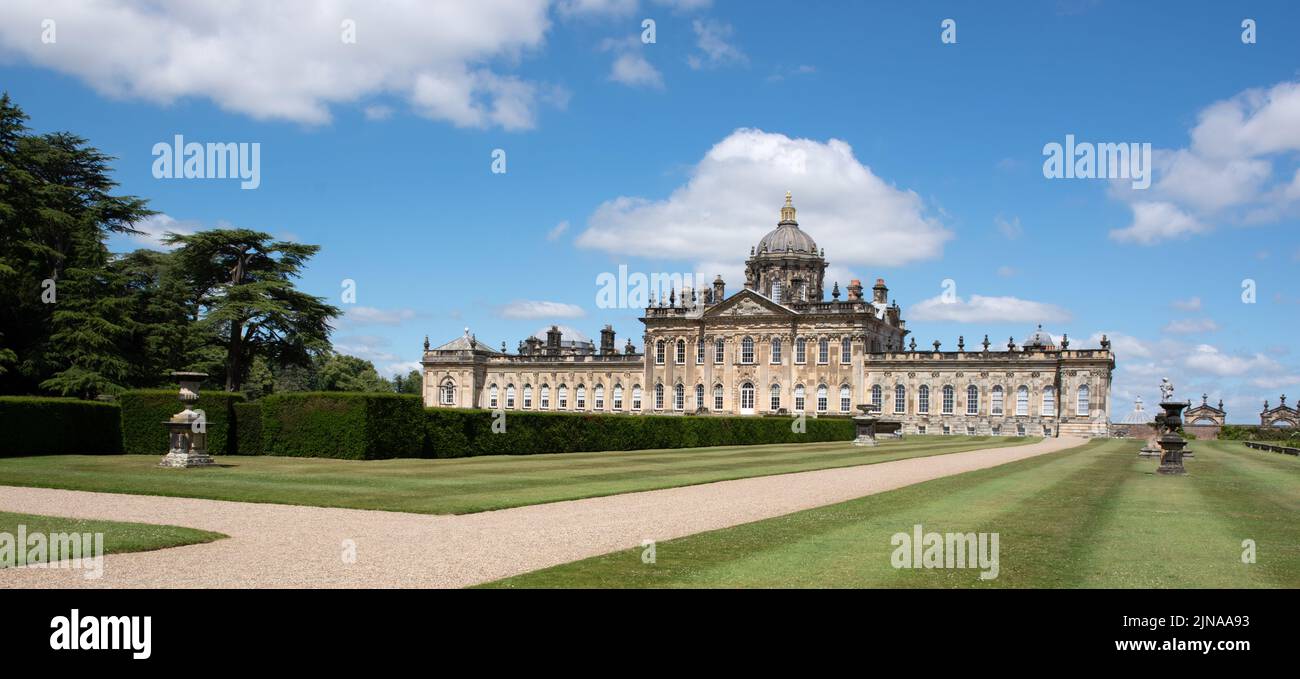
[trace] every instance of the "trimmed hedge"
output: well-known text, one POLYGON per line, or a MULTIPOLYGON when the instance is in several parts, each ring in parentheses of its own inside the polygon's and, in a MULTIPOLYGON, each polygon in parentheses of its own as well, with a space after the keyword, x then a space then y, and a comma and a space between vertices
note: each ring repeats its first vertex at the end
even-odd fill
POLYGON ((792 431, 790 418, 704 416, 692 417, 646 415, 528 412, 509 412, 505 417, 505 432, 497 434, 492 432, 493 412, 480 410, 431 408, 425 410, 425 454, 435 457, 455 457, 508 454, 528 454, 790 443, 851 440, 855 436, 853 420, 846 418, 806 418, 806 433, 798 434, 792 431))
POLYGON ((1300 431, 1294 428, 1278 427, 1268 427, 1256 425, 1224 425, 1219 434, 1219 439, 1246 441, 1244 440, 1263 441, 1283 441, 1295 443, 1300 443, 1300 431))
POLYGON ((263 455, 261 416, 261 405, 259 401, 251 403, 237 403, 233 404, 235 439, 235 454, 246 455, 263 455))
POLYGON ((121 415, 118 405, 67 398, 4 396, 0 400, 0 457, 46 454, 122 453, 121 415))
MULTIPOLYGON (((117 396, 121 409, 122 450, 132 454, 166 454, 168 447, 168 434, 162 423, 182 410, 176 389, 127 390, 117 396)), ((228 430, 234 418, 233 405, 246 400, 242 394, 219 391, 202 391, 195 410, 203 410, 206 420, 209 453, 215 455, 235 453, 235 440, 228 430)))
POLYGON ((376 459, 400 457, 419 457, 423 455, 424 421, 422 401, 419 396, 375 393, 309 392, 271 395, 261 400, 262 453, 269 455, 355 459, 376 459))

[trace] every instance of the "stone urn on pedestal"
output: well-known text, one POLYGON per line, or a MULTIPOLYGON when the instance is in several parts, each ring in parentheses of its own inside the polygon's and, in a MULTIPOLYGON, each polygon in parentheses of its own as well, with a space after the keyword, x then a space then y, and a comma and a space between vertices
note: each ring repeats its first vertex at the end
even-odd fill
POLYGON ((173 372, 172 376, 179 382, 179 397, 183 410, 163 423, 169 434, 169 450, 162 459, 159 466, 173 468, 182 468, 212 466, 216 463, 207 451, 206 430, 206 420, 202 411, 195 411, 192 407, 199 399, 199 385, 208 375, 204 373, 190 372, 173 372))
POLYGON ((876 427, 880 420, 880 408, 874 404, 869 403, 857 405, 862 414, 852 417, 855 424, 856 438, 852 443, 856 446, 877 446, 876 427))
POLYGON ((1161 450, 1160 463, 1156 470, 1157 474, 1178 475, 1187 473, 1183 464, 1184 449, 1187 442, 1175 432, 1182 426, 1181 413, 1191 403, 1183 402, 1161 401, 1160 406, 1165 412, 1157 415, 1156 423, 1161 432, 1157 438, 1157 442, 1161 450))

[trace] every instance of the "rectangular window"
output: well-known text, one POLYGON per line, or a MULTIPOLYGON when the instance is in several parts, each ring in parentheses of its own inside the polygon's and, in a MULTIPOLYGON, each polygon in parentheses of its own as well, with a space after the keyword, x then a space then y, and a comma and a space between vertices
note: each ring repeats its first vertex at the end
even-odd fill
POLYGON ((819 341, 818 356, 818 363, 823 364, 827 364, 829 361, 829 342, 826 338, 819 341))
POLYGON ((895 395, 894 410, 895 414, 901 414, 905 413, 906 403, 906 397, 905 390, 901 387, 895 390, 895 395))
POLYGON ((950 426, 945 424, 944 426, 943 424, 942 431, 943 435, 949 435, 951 434, 951 430, 950 426))
POLYGON ((918 425, 917 427, 917 431, 918 435, 925 435, 927 430, 926 426, 924 425, 918 425))
POLYGON ((780 394, 779 389, 774 388, 771 392, 770 403, 770 410, 774 412, 778 411, 780 408, 780 394))
POLYGON ((843 364, 847 364, 851 363, 851 341, 848 337, 841 340, 841 353, 840 362, 843 364))
POLYGON ((967 435, 970 436, 974 436, 975 434, 975 427, 971 426, 967 426, 966 431, 967 435))
POLYGON ((796 340, 795 363, 802 364, 806 362, 806 340, 801 338, 796 340))
POLYGON ((943 390, 942 401, 942 414, 952 414, 954 411, 954 390, 948 387, 943 390))
POLYGON ((993 425, 991 429, 992 435, 997 436, 1001 435, 1000 425, 993 425))
POLYGON ((929 410, 929 391, 927 387, 922 387, 919 392, 918 401, 918 413, 924 414, 928 414, 929 410))
POLYGON ((723 363, 724 361, 725 346, 722 340, 715 341, 714 354, 714 363, 723 363))
POLYGON ((991 401, 991 414, 997 416, 1003 415, 1004 401, 1004 394, 1003 389, 993 389, 991 401))
POLYGON ((771 346, 771 358, 770 362, 773 364, 780 364, 782 360, 781 354, 782 350, 781 341, 778 339, 773 339, 771 346))
POLYGON ((753 342, 747 338, 746 340, 742 342, 742 353, 741 362, 745 364, 752 364, 754 361, 754 353, 753 342))
POLYGON ((697 347, 696 364, 703 364, 705 361, 705 346, 703 340, 697 341, 697 347))
POLYGON ((723 393, 721 389, 716 389, 714 393, 714 409, 717 411, 722 411, 724 407, 723 398, 723 393))

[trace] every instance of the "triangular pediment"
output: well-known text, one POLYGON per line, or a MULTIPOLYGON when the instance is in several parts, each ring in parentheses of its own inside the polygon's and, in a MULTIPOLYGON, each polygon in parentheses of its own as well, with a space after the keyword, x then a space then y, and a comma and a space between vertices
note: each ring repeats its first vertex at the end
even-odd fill
POLYGON ((767 316, 793 316, 797 313, 789 308, 777 303, 751 289, 744 289, 705 311, 704 317, 713 318, 767 316))

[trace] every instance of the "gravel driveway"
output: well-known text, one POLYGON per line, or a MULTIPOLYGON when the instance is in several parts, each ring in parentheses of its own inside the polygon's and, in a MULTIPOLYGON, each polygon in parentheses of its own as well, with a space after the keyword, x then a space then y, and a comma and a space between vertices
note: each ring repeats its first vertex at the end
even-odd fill
POLYGON ((522 507, 458 516, 445 516, 0 486, 0 511, 183 526, 225 533, 229 539, 156 551, 105 556, 103 578, 88 580, 80 570, 0 568, 0 588, 77 587, 199 588, 216 587, 461 587, 641 545, 643 540, 663 541, 844 501, 950 475, 986 468, 1083 444, 1083 439, 1062 437, 1022 446, 986 449, 852 467, 803 472, 522 507), (350 540, 355 546, 355 560, 344 559, 350 540))

